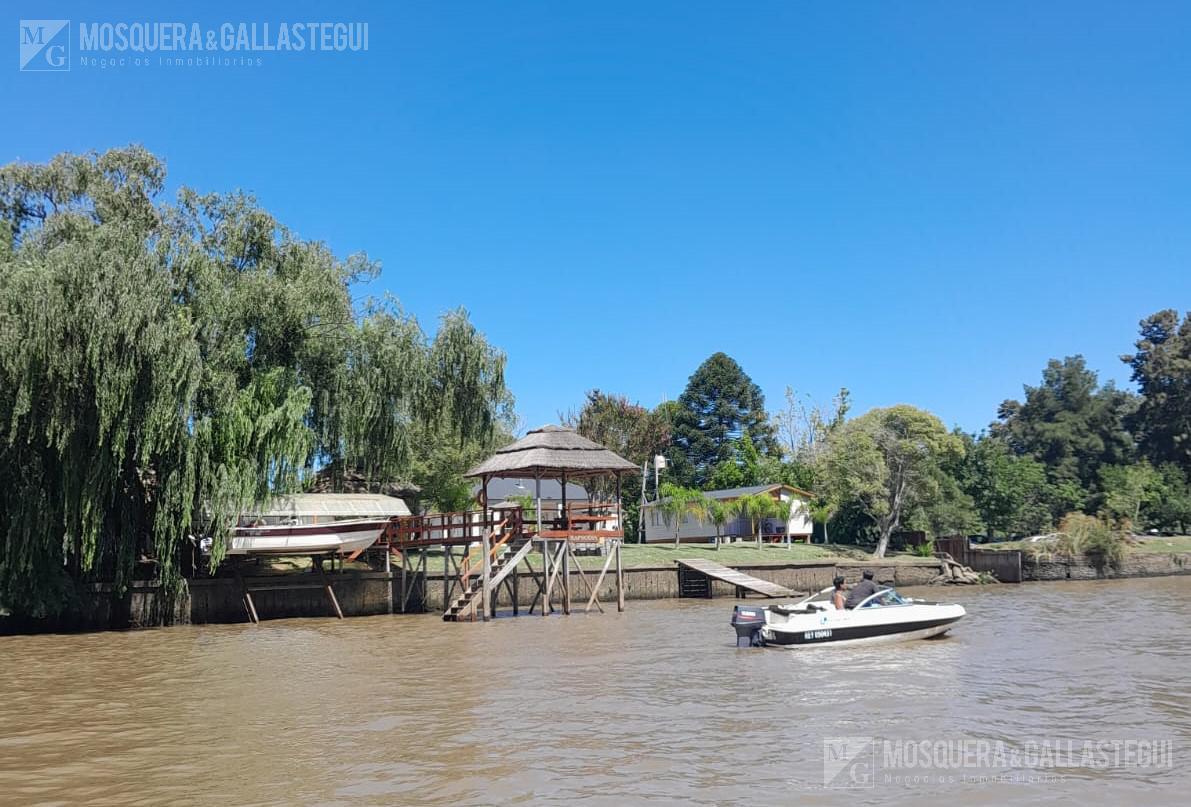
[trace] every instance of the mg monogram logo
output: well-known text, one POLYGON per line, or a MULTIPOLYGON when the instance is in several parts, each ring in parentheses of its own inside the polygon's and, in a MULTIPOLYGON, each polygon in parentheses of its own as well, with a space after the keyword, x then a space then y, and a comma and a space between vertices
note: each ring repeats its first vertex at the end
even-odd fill
POLYGON ((20 71, 68 71, 70 67, 70 60, 69 20, 20 20, 20 71))
POLYGON ((823 744, 824 755, 823 760, 824 786, 828 788, 875 788, 875 743, 873 737, 834 737, 824 739, 823 744))

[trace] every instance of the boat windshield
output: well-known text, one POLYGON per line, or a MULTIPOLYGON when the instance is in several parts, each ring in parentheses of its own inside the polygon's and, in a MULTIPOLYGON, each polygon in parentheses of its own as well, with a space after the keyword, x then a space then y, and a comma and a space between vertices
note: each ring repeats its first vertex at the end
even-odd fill
POLYGON ((903 605, 909 602, 894 590, 890 588, 875 593, 862 603, 860 607, 879 607, 886 606, 903 605))
POLYGON ((796 606, 804 606, 810 603, 826 603, 830 601, 835 588, 831 587, 822 590, 809 596, 803 598, 795 603, 796 606))

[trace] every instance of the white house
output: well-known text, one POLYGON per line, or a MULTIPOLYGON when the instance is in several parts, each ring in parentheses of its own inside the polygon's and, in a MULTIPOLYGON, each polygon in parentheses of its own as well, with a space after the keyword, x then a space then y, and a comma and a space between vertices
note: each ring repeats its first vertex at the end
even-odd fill
MULTIPOLYGON (((792 540, 810 541, 814 525, 807 505, 815 497, 809 492, 784 484, 771 484, 703 492, 707 498, 729 502, 746 495, 767 494, 778 500, 793 502, 788 525, 775 518, 763 520, 761 528, 762 536, 767 539, 784 539, 788 532, 792 540)), ((643 506, 645 539, 647 543, 673 542, 675 538, 674 524, 667 524, 658 502, 649 502, 643 506)), ((717 527, 708 520, 701 521, 692 514, 686 514, 678 530, 679 541, 686 543, 714 542, 717 527)), ((754 538, 753 526, 746 516, 736 516, 722 527, 721 538, 754 538)))

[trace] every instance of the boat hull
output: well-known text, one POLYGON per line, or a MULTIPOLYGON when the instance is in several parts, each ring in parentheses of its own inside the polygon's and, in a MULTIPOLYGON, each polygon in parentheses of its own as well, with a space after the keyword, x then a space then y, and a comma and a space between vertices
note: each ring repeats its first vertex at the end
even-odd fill
POLYGON ((762 630, 762 637, 765 645, 792 649, 800 647, 824 645, 863 645, 933 638, 944 634, 959 620, 959 616, 938 620, 880 626, 857 626, 836 629, 822 628, 805 631, 775 630, 762 630))
POLYGON ((349 553, 369 547, 380 537, 388 521, 384 520, 329 522, 325 524, 271 526, 236 528, 232 534, 228 555, 294 555, 340 553, 349 553))
POLYGON ((942 635, 952 628, 966 613, 961 605, 920 603, 840 611, 831 609, 810 613, 785 614, 767 608, 765 614, 766 624, 760 629, 760 639, 764 645, 791 649, 824 645, 860 645, 933 638, 942 635))

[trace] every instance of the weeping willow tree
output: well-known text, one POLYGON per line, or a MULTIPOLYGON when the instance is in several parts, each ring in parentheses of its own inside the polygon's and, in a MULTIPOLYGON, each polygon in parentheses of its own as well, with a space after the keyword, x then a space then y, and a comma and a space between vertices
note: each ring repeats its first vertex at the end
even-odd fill
POLYGON ((197 534, 214 537, 213 562, 221 561, 233 521, 249 504, 298 487, 320 466, 357 467, 376 479, 409 478, 428 462, 424 453, 439 445, 465 446, 491 443, 512 406, 503 378, 504 359, 458 310, 445 316, 432 340, 392 302, 353 310, 351 288, 375 276, 378 268, 363 255, 338 260, 322 243, 301 240, 243 194, 202 195, 183 188, 173 204, 160 200, 166 172, 159 160, 140 147, 97 154, 60 156, 46 164, 13 164, 0 168, 0 609, 32 617, 56 615, 78 605, 78 585, 108 579, 121 591, 139 570, 173 585, 179 578, 179 558, 197 534))
POLYGON ((320 449, 327 457, 346 457, 369 482, 409 478, 427 487, 433 499, 462 484, 459 474, 506 437, 512 418, 512 398, 504 385, 504 354, 489 345, 461 308, 443 315, 433 339, 429 342, 416 321, 403 315, 392 302, 371 305, 369 314, 361 323, 341 370, 337 391, 338 404, 322 436, 320 449))

